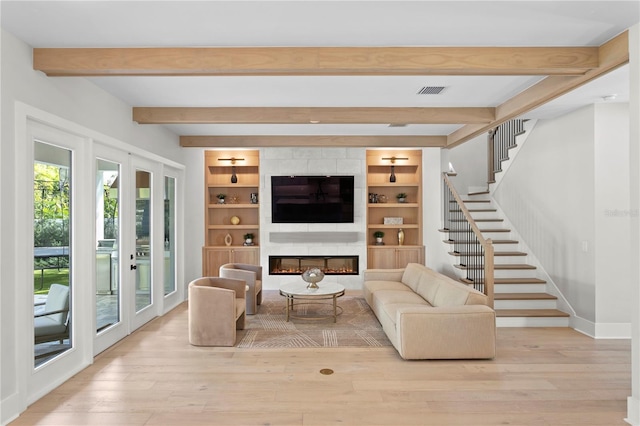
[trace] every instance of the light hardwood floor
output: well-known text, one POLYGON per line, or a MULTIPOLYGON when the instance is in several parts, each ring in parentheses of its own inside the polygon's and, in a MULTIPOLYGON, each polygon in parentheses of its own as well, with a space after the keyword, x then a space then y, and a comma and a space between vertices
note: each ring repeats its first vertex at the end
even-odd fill
POLYGON ((404 361, 393 348, 353 349, 271 349, 199 348, 188 345, 186 307, 185 303, 163 317, 156 319, 96 358, 95 363, 31 406, 12 425, 357 425, 625 425, 626 399, 631 393, 630 340, 595 340, 568 328, 498 328, 498 357, 493 360, 469 361, 404 361), (320 374, 321 369, 333 369, 332 375, 320 374))

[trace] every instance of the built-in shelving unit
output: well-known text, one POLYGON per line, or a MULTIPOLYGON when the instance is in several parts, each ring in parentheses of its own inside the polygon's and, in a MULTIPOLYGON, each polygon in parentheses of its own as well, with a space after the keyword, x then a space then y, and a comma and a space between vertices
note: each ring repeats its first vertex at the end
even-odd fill
POLYGON ((203 276, 218 276, 219 265, 232 262, 259 264, 259 228, 260 220, 259 197, 260 176, 259 171, 259 151, 255 150, 205 151, 205 245, 203 249, 203 276), (252 245, 246 246, 244 236, 249 233, 254 234, 252 245), (218 194, 225 194, 224 204, 219 201, 218 194))
POLYGON ((424 263, 424 247, 422 241, 422 150, 391 149, 389 150, 367 150, 367 191, 369 195, 367 209, 367 222, 368 268, 400 268, 411 262, 424 263), (382 231, 385 235, 383 239, 384 245, 377 245, 374 235, 374 231, 382 231), (407 194, 405 202, 399 202, 396 196, 401 193, 407 194), (401 219, 402 224, 385 224, 385 217, 390 221, 401 219), (401 228, 404 235, 404 241, 400 244, 398 232, 401 228))

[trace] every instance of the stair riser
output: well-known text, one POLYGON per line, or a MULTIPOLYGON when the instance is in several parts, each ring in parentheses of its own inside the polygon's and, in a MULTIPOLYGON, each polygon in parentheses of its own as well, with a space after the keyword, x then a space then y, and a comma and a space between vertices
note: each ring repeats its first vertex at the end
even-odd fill
POLYGON ((494 300, 494 308, 497 309, 557 309, 556 300, 494 300))
POLYGON ((511 270, 503 270, 495 269, 494 272, 494 278, 535 278, 537 274, 537 269, 529 270, 517 270, 519 269, 511 270))
MULTIPOLYGON (((486 239, 494 239, 498 240, 503 239, 512 239, 511 237, 511 233, 509 232, 482 232, 482 236, 486 239)), ((499 226, 493 226, 493 228, 499 228, 499 226)))
MULTIPOLYGON (((498 218, 496 214, 496 212, 471 212, 471 216, 474 220, 483 219, 496 219, 498 218)), ((502 222, 494 222, 497 223, 504 223, 502 222)), ((489 222, 487 223, 491 223, 493 222, 489 222)))
POLYGON ((499 317, 495 319, 497 327, 569 327, 569 317, 499 317))
POLYGON ((546 290, 546 284, 494 284, 494 292, 497 293, 544 293, 546 290))

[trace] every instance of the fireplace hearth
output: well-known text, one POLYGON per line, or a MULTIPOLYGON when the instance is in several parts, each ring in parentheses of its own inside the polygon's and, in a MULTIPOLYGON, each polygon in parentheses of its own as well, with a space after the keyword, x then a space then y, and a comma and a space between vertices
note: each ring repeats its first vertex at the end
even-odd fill
POLYGON ((358 256, 343 256, 339 255, 333 256, 310 256, 269 256, 269 275, 296 275, 301 274, 309 268, 318 268, 323 271, 325 275, 359 275, 359 260, 358 256))

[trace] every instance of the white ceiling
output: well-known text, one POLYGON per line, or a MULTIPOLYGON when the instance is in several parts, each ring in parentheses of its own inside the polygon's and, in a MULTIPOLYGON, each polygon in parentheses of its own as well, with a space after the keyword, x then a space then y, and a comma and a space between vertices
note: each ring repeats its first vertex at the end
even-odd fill
MULTIPOLYGON (((201 1, 0 1, 2 27, 34 47, 285 46, 598 46, 640 21, 640 1, 453 1, 201 1)), ((215 76, 211 77, 95 77, 89 79, 131 106, 189 106, 238 107, 242 106, 371 107, 497 106, 541 79, 534 76, 318 76, 280 77, 250 76, 235 77, 215 76), (441 95, 417 95, 417 90, 426 85, 446 86, 441 95)), ((185 124, 166 126, 179 135, 445 135, 457 129, 459 125, 413 125, 391 128, 383 124, 330 125, 185 124)), ((528 118, 549 118, 595 102, 603 102, 602 96, 617 93, 616 103, 628 101, 628 67, 623 67, 528 114, 528 118)))

